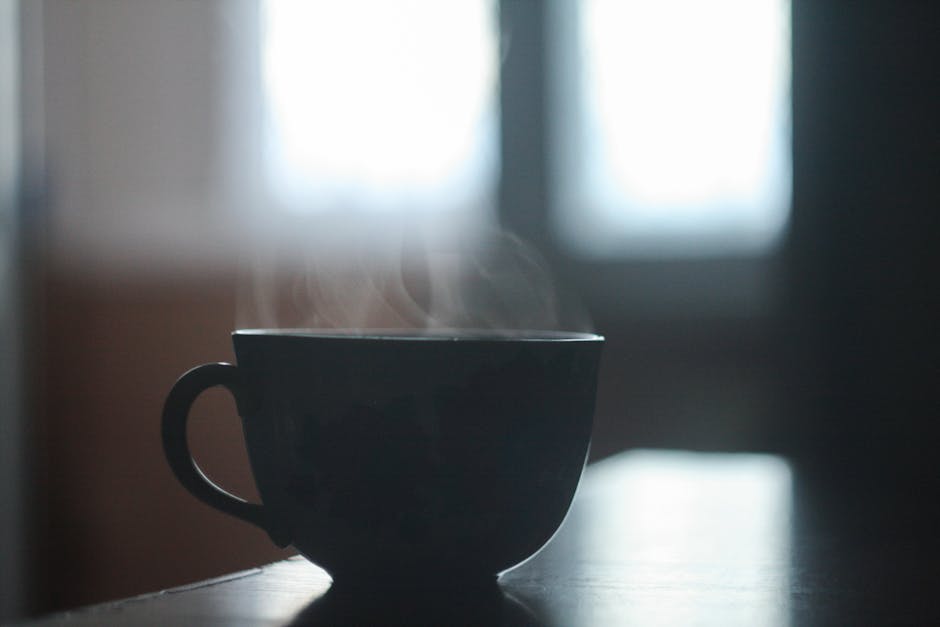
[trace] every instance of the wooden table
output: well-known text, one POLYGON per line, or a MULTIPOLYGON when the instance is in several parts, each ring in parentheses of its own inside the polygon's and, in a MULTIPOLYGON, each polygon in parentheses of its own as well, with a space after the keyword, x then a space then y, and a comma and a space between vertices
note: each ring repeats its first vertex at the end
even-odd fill
POLYGON ((669 625, 940 624, 940 613, 934 600, 938 582, 937 547, 932 526, 919 519, 918 509, 893 496, 902 491, 868 485, 850 487, 799 472, 782 458, 766 455, 706 454, 634 450, 589 466, 566 522, 547 547, 530 561, 503 575, 493 588, 403 595, 364 595, 345 597, 331 591, 327 574, 299 557, 204 582, 46 618, 32 625, 263 625, 396 624, 669 625))

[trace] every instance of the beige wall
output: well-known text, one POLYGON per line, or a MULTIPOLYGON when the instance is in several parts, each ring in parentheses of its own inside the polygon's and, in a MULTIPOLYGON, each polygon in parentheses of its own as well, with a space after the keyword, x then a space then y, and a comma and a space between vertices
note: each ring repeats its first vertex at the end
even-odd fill
MULTIPOLYGON (((36 279, 35 319, 40 322, 41 357, 36 360, 38 443, 36 504, 41 515, 37 531, 40 610, 63 608, 141 593, 248 567, 283 556, 262 532, 214 511, 189 496, 173 478, 163 458, 159 432, 162 401, 176 377, 199 362, 233 359, 229 338, 235 314, 233 269, 246 228, 236 218, 247 181, 236 181, 234 151, 246 155, 250 134, 233 137, 229 125, 237 126, 240 106, 229 93, 242 48, 251 48, 251 30, 242 28, 254 2, 127 2, 123 0, 65 1, 42 2, 43 103, 42 124, 45 133, 46 201, 38 235, 44 264, 36 279)), ((252 495, 253 489, 233 402, 212 390, 194 408, 193 445, 208 473, 238 494, 252 495)))
POLYGON ((250 167, 252 134, 242 116, 249 89, 235 82, 255 80, 254 66, 244 60, 254 48, 258 25, 250 21, 253 3, 244 0, 196 2, 128 2, 117 0, 45 1, 43 14, 46 159, 49 201, 45 227, 50 259, 76 273, 199 275, 207 266, 228 267, 247 228, 238 219, 256 169, 250 167))
MULTIPOLYGON (((49 276, 45 283, 44 415, 42 424, 40 490, 46 511, 41 532, 47 608, 64 608, 142 593, 249 567, 283 557, 262 531, 209 508, 183 491, 164 462, 160 437, 160 421, 163 399, 178 375, 198 363, 234 360, 228 336, 232 328, 233 292, 231 281, 218 277, 210 281, 167 282, 148 281, 113 283, 49 276)), ((255 496, 235 405, 221 390, 210 390, 194 406, 190 430, 194 453, 209 475, 238 495, 255 496)))

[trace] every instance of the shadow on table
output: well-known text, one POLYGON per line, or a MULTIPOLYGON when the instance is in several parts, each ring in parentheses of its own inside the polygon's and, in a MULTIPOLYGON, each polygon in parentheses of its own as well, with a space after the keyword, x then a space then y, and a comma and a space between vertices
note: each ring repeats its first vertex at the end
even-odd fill
POLYGON ((341 589, 334 586, 307 606, 289 623, 290 627, 326 625, 466 625, 521 626, 544 626, 544 622, 538 619, 528 607, 510 595, 494 582, 485 586, 453 589, 441 588, 390 592, 358 589, 341 589))

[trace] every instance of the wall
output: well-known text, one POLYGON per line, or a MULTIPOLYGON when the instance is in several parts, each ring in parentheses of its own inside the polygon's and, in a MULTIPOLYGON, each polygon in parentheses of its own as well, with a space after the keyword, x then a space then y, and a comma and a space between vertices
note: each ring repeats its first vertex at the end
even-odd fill
MULTIPOLYGON (((249 567, 283 557, 263 533, 209 509, 188 495, 173 478, 163 458, 159 430, 163 398, 177 376, 198 363, 233 359, 229 338, 235 314, 234 263, 238 255, 238 183, 231 183, 226 151, 234 140, 225 135, 235 107, 226 97, 225 77, 239 57, 232 45, 238 38, 240 17, 251 2, 143 3, 104 1, 35 3, 43 37, 30 43, 46 57, 41 81, 43 107, 27 112, 44 127, 45 201, 36 234, 42 261, 34 278, 36 297, 30 316, 40 329, 41 357, 36 359, 37 469, 37 610, 58 609, 137 594, 249 567)), ((234 405, 221 392, 211 391, 194 408, 193 447, 209 474, 238 494, 254 495, 234 405)))
POLYGON ((22 286, 19 279, 21 215, 21 156, 20 135, 19 18, 18 3, 13 0, 1 0, 0 5, 0 504, 0 546, 5 547, 0 556, 0 621, 11 619, 22 612, 24 588, 21 576, 24 568, 25 518, 23 495, 25 480, 26 441, 22 416, 23 354, 23 338, 20 329, 22 286))
POLYGON ((936 389, 940 297, 935 268, 940 267, 938 208, 940 204, 937 143, 940 132, 936 110, 940 98, 934 60, 938 57, 939 14, 931 3, 857 2, 849 9, 836 2, 794 1, 794 219, 788 259, 792 308, 787 331, 808 349, 795 384, 816 398, 817 413, 803 415, 792 427, 802 438, 803 452, 831 476, 839 475, 858 484, 937 493, 939 478, 934 448, 938 438, 936 389))
MULTIPOLYGON (((233 283, 224 276, 192 281, 105 281, 61 274, 47 277, 45 284, 45 416, 41 452, 45 470, 40 476, 41 494, 45 497, 46 521, 43 563, 48 607, 63 608, 137 594, 246 568, 283 557, 263 532, 203 505, 184 491, 172 475, 162 455, 159 424, 163 400, 177 376, 198 363, 234 360, 229 340, 234 304, 233 283)), ((221 390, 212 390, 197 402, 192 414, 190 432, 194 453, 207 474, 234 493, 253 499, 255 494, 234 403, 221 390)))

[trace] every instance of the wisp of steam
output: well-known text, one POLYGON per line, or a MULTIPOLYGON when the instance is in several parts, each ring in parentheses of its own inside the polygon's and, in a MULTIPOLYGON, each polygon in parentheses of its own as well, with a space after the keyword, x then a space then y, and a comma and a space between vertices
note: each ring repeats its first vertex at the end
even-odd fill
POLYGON ((479 232, 473 237, 426 237, 417 232, 391 229, 379 238, 372 236, 345 237, 340 246, 314 245, 299 251, 293 249, 271 250, 246 264, 239 287, 236 321, 238 328, 271 328, 345 331, 353 333, 380 330, 431 332, 471 330, 502 331, 589 331, 592 327, 584 310, 568 296, 562 303, 545 260, 533 247, 511 233, 495 229, 479 232))

